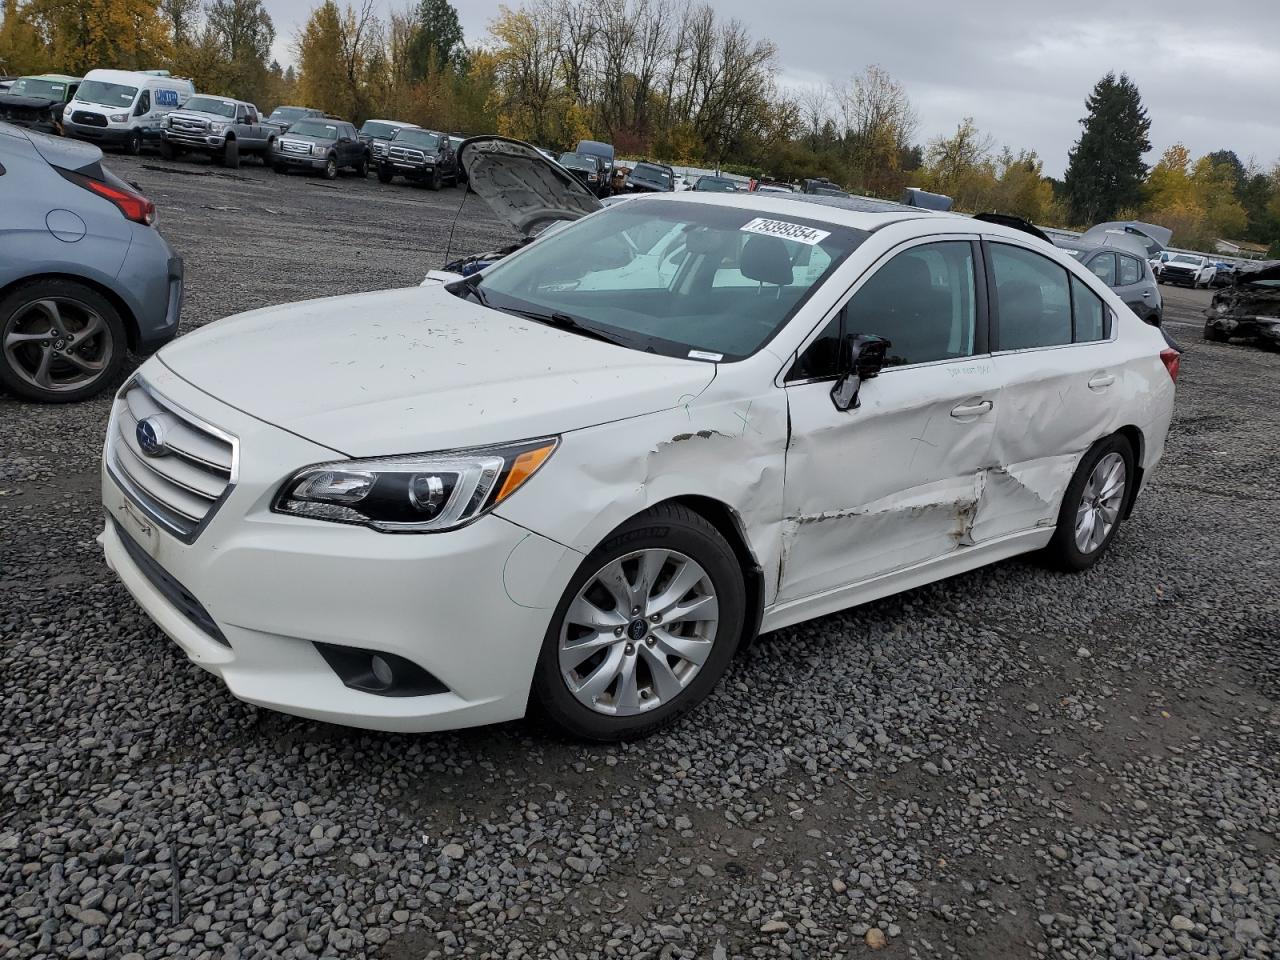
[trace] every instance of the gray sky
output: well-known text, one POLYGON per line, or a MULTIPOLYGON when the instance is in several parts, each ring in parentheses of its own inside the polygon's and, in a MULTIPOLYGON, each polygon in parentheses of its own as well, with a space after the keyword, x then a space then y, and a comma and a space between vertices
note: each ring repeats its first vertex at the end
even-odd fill
MULTIPOLYGON (((1162 0, 1155 4, 1071 4, 1041 0, 809 0, 789 6, 776 0, 711 0, 720 15, 735 16, 778 45, 781 84, 795 86, 845 79, 876 62, 904 85, 920 117, 919 141, 950 131, 967 114, 1000 144, 1035 149, 1045 161, 1046 173, 1061 176, 1069 148, 1079 134, 1084 100, 1092 86, 1106 71, 1127 72, 1138 85, 1152 120, 1150 164, 1166 146, 1182 140, 1195 156, 1221 148, 1234 149, 1245 163, 1252 157, 1267 168, 1280 158, 1280 60, 1275 39, 1280 33, 1280 4, 1270 0, 1162 0)), ((282 62, 292 61, 292 43, 314 0, 264 0, 280 34, 276 49, 282 62)), ((501 0, 454 0, 469 44, 483 43, 501 0)), ((381 0, 383 13, 408 5, 408 0, 381 0)))

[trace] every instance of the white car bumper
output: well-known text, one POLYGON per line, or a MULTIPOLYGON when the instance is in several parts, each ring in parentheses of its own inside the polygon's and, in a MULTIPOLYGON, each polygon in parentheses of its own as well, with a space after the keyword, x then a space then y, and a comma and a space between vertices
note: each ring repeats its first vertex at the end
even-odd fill
MULTIPOLYGON (((460 530, 437 534, 387 535, 358 527, 270 513, 273 491, 302 461, 259 474, 252 458, 271 450, 322 449, 229 409, 188 387, 180 399, 164 394, 191 409, 204 396, 197 415, 240 437, 240 480, 190 545, 164 532, 103 466, 102 497, 108 519, 100 539, 108 563, 144 610, 193 662, 220 677, 234 695, 250 703, 301 716, 363 728, 396 731, 431 731, 503 721, 524 715, 535 662, 552 612, 582 555, 491 514, 460 530), (424 670, 445 689, 425 695, 387 695, 350 687, 322 655, 316 643, 399 655, 424 670), (174 581, 186 592, 175 600, 174 581)), ((166 380, 160 392, 178 385, 166 380)))

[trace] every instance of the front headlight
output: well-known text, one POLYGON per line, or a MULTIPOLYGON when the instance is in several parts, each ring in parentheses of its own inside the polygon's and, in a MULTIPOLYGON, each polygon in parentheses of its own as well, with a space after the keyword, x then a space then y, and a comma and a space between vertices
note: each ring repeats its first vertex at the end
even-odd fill
POLYGON ((285 482, 272 507, 275 512, 370 527, 381 532, 440 532, 466 525, 496 507, 529 480, 556 449, 559 438, 546 438, 521 443, 440 453, 316 464, 301 471, 285 482))
POLYGON ((128 114, 121 114, 113 114, 109 116, 109 121, 116 123, 125 123, 129 120, 128 114))
POLYGON ((214 134, 222 134, 227 128, 228 124, 221 122, 211 122, 209 126, 210 132, 214 134))

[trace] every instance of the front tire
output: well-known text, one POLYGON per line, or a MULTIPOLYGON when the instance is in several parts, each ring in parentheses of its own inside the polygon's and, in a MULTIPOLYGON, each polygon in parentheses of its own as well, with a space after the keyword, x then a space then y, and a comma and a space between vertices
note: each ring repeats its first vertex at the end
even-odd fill
POLYGON ((570 734, 587 740, 616 741, 645 736, 695 708, 715 687, 739 645, 745 617, 746 593, 742 570, 730 545, 705 518, 678 504, 658 505, 624 524, 586 558, 571 579, 549 625, 535 670, 533 693, 551 719, 570 734))
POLYGON ((240 165, 240 155, 237 141, 233 139, 228 139, 225 144, 222 157, 223 165, 230 169, 238 169, 240 165))
POLYGON ((336 156, 330 155, 326 161, 325 167, 323 169, 323 178, 331 181, 336 179, 338 174, 338 166, 336 156))
POLYGON ((442 181, 442 177, 438 166, 433 167, 432 173, 428 181, 428 188, 433 191, 437 191, 441 189, 442 181))
POLYGON ((172 144, 167 141, 162 140, 159 147, 159 152, 162 159, 166 161, 174 161, 177 156, 176 151, 172 144))
POLYGON ((60 278, 23 283, 0 301, 0 383, 13 394, 32 400, 57 403, 80 401, 98 393, 114 380, 125 360, 127 344, 123 323, 114 306, 96 291, 80 283, 60 278))
POLYGON ((1121 435, 1113 435, 1094 444, 1082 459, 1064 496, 1055 533, 1046 550, 1046 556, 1055 567, 1070 571, 1084 571, 1098 561, 1105 552, 1122 522, 1136 476, 1134 451, 1129 441, 1121 435))
POLYGON ((384 184, 388 184, 392 182, 394 174, 391 168, 386 165, 379 165, 377 172, 377 177, 380 183, 384 184))
POLYGON ((1230 337, 1226 334, 1216 328, 1211 321, 1207 321, 1204 328, 1203 335, 1203 339, 1210 342, 1219 343, 1224 343, 1229 342, 1230 337))
POLYGON ((362 157, 355 166, 354 169, 356 176, 362 179, 367 178, 369 167, 369 161, 367 155, 362 157))
POLYGON ((131 156, 136 156, 141 153, 142 145, 142 139, 140 131, 134 130, 129 135, 125 142, 124 147, 125 153, 131 156))

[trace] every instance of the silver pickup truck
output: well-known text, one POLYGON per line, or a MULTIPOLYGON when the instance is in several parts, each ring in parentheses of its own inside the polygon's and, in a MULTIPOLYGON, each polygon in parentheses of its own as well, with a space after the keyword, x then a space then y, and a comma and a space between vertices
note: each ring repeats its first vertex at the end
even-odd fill
POLYGON ((188 152, 205 153, 229 168, 238 168, 243 154, 256 154, 266 166, 270 164, 279 130, 276 125, 263 122, 254 104, 228 98, 197 94, 189 98, 182 108, 166 115, 161 126, 160 153, 168 161, 188 152))

